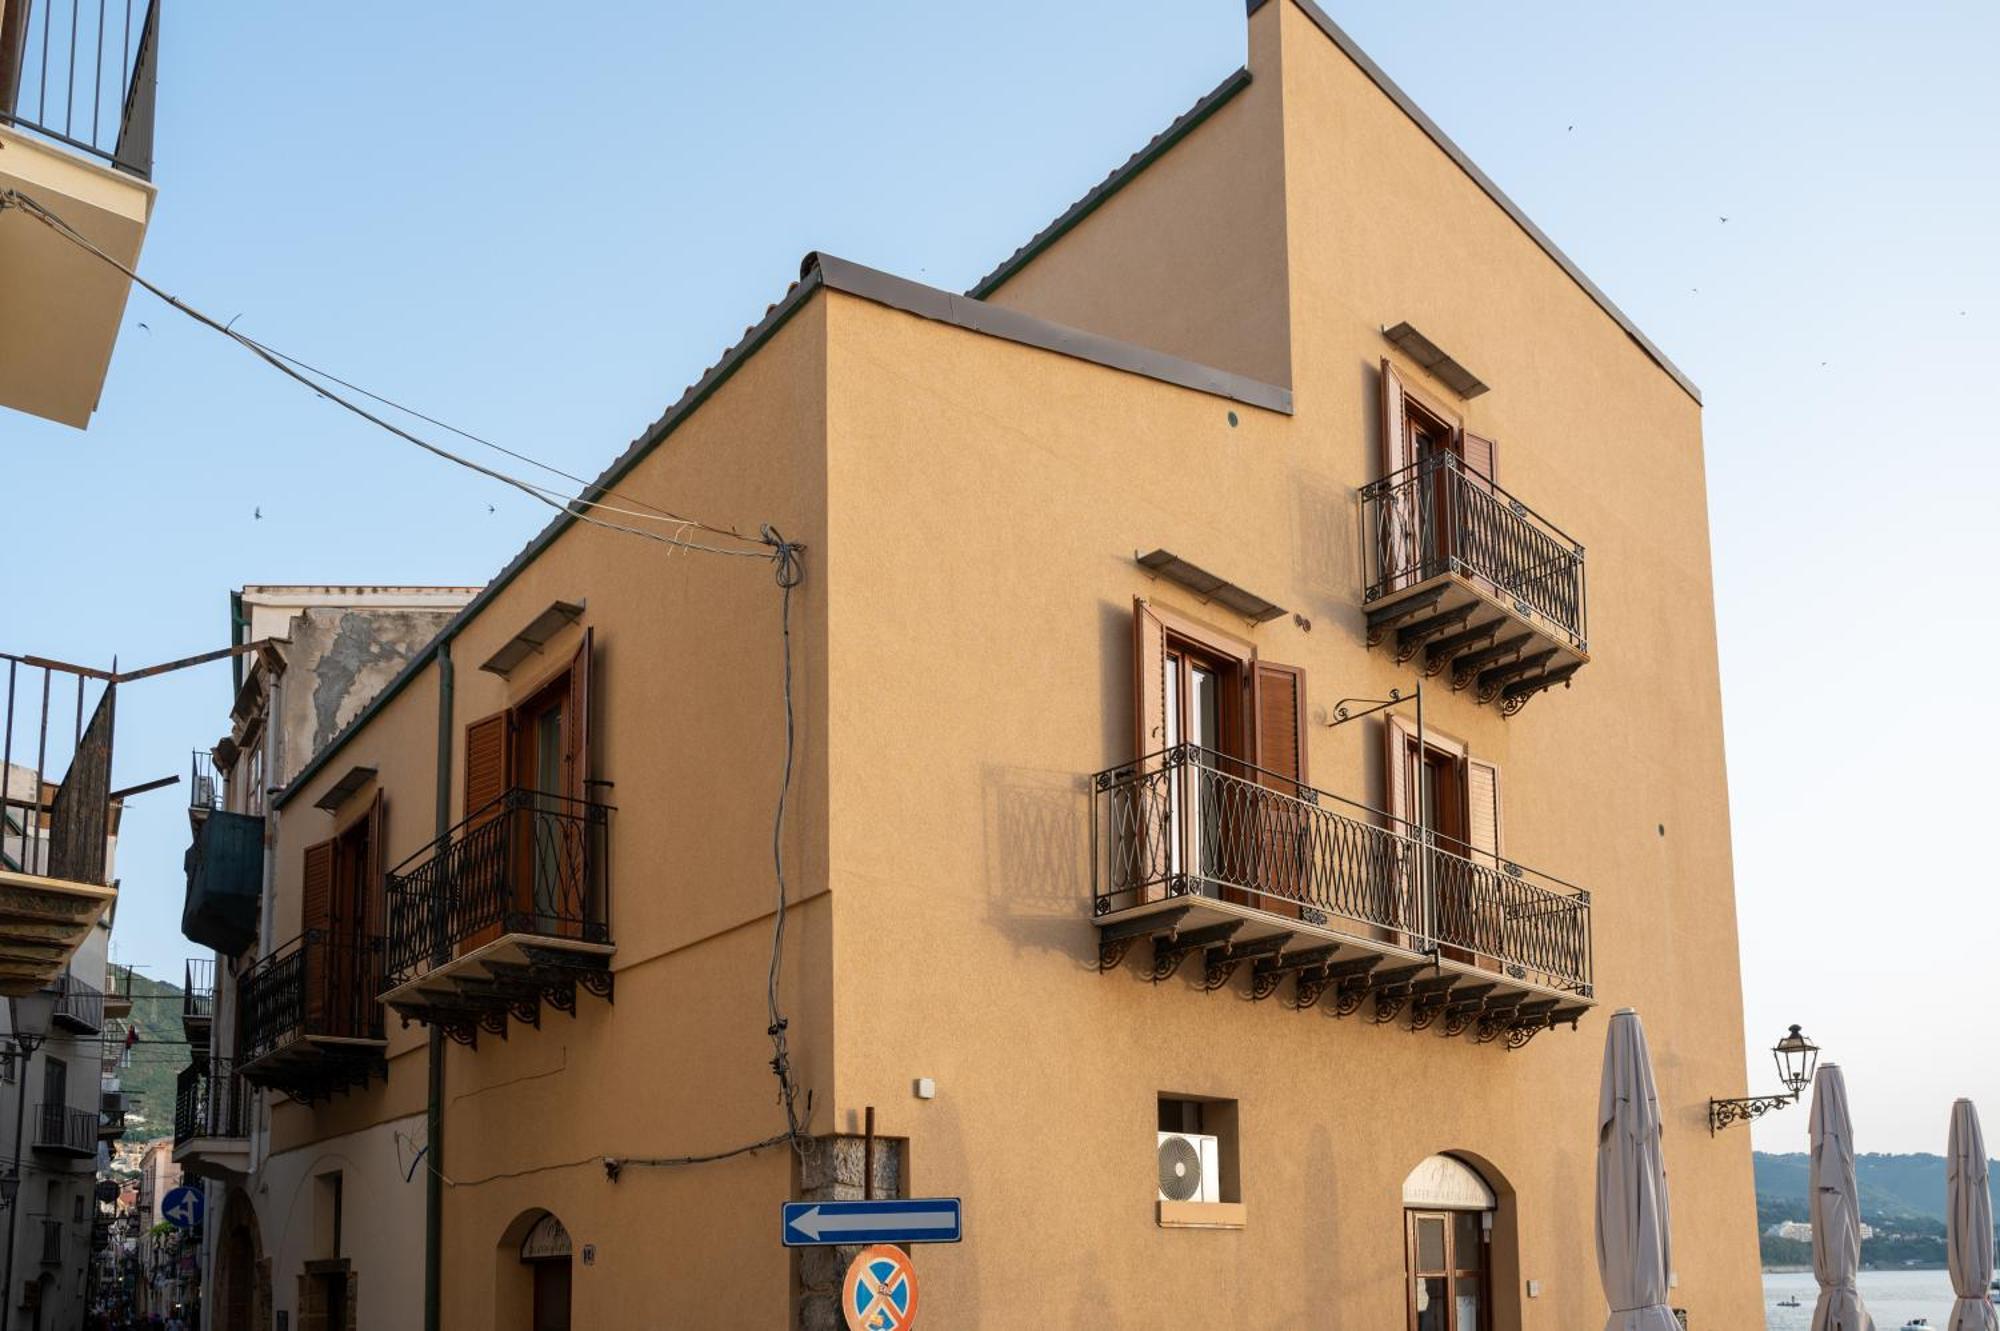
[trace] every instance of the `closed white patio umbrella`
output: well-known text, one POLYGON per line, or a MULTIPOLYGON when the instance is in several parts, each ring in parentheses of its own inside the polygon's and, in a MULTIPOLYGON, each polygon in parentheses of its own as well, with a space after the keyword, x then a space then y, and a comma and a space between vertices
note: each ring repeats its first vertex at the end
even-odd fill
POLYGON ((1946 1331, 2000 1331, 2000 1319, 1988 1294, 1995 1269, 1992 1202, 1989 1187, 1989 1165, 1977 1110, 1969 1099, 1956 1100, 1951 1116, 1947 1162, 1947 1221, 1948 1265, 1956 1297, 1946 1331))
POLYGON ((1813 1237, 1814 1271, 1820 1290, 1812 1322, 1812 1331, 1875 1331, 1875 1323, 1866 1311, 1855 1282, 1860 1263, 1858 1199, 1850 1119, 1843 1075, 1837 1065, 1823 1064, 1816 1074, 1810 1120, 1810 1163, 1809 1200, 1813 1237))
POLYGON ((1671 1269, 1670 1211, 1662 1151, 1662 1119, 1643 1027, 1635 1010, 1623 1009, 1613 1015, 1607 1035, 1597 1119, 1596 1244, 1602 1286, 1611 1311, 1605 1331, 1679 1331, 1679 1325, 1666 1303, 1671 1269))

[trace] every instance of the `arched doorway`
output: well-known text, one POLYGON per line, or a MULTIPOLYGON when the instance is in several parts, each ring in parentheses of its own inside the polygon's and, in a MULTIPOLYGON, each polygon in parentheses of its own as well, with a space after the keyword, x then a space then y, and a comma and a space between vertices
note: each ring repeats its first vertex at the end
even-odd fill
POLYGON ((1422 1161, 1404 1182, 1403 1195, 1406 1249, 1406 1299, 1409 1331, 1494 1331, 1492 1230, 1499 1201, 1494 1190, 1475 1168, 1452 1155, 1434 1155, 1422 1161))
POLYGON ((498 1331, 571 1331, 572 1242, 567 1229, 553 1213, 537 1210, 523 1213, 503 1232, 497 1256, 499 1264, 494 1325, 498 1331))
POLYGON ((251 1203, 241 1189, 231 1189, 225 1200, 219 1225, 220 1237, 215 1266, 214 1324, 217 1331, 258 1331, 269 1324, 269 1268, 264 1261, 258 1221, 251 1203))

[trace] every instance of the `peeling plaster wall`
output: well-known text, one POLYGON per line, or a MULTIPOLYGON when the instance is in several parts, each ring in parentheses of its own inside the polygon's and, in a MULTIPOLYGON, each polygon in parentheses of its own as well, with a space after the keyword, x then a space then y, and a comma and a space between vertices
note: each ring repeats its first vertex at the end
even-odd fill
POLYGON ((394 610, 374 608, 313 607, 292 616, 285 653, 287 678, 301 686, 284 690, 280 723, 285 782, 333 737, 451 620, 455 610, 394 610))

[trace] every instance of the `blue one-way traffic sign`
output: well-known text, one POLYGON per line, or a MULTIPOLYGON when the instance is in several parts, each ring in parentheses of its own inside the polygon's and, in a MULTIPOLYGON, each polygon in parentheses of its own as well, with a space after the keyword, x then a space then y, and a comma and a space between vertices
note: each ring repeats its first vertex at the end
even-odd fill
POLYGON ((962 1241, 962 1206, 958 1198, 831 1202, 786 1202, 783 1207, 782 1242, 788 1247, 823 1245, 950 1243, 962 1241))

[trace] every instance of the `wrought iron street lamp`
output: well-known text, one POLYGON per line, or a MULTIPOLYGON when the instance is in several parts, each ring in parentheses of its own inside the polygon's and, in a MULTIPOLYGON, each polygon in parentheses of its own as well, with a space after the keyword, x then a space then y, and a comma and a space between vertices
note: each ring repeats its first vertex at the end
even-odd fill
POLYGON ((1711 1135, 1735 1122, 1754 1120, 1769 1112, 1796 1103, 1812 1080, 1817 1066, 1819 1048, 1803 1035, 1799 1025, 1794 1024, 1774 1046, 1772 1052, 1781 1083, 1787 1093, 1769 1096, 1709 1100, 1709 1119, 1711 1135))

